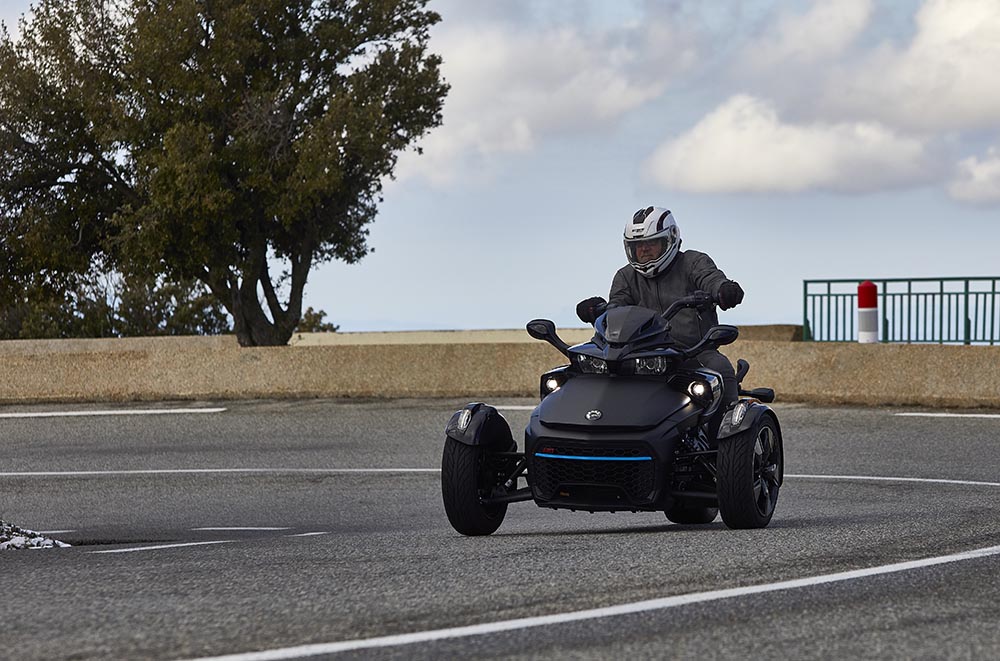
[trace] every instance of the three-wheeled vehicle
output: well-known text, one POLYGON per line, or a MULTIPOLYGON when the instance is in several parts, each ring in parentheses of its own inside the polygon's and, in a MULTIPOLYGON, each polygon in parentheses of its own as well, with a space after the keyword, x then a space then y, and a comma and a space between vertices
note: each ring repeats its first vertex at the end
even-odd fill
MULTIPOLYGON (((447 425, 441 477, 444 508, 454 529, 465 535, 488 535, 499 529, 510 503, 531 500, 541 507, 587 511, 663 511, 670 521, 682 524, 709 524, 720 514, 729 528, 764 528, 772 518, 783 476, 783 445, 779 422, 769 404, 775 397, 772 389, 739 390, 739 399, 727 406, 716 439, 708 435, 709 422, 722 404, 722 375, 701 366, 694 358, 701 352, 732 343, 739 336, 736 326, 714 325, 694 347, 681 347, 671 339, 669 320, 683 308, 705 308, 716 303, 707 293, 697 292, 674 303, 664 314, 636 306, 611 307, 595 321, 595 334, 590 342, 570 347, 557 336, 554 323, 540 318, 526 324, 531 337, 549 342, 570 361, 540 376, 540 404, 534 409, 524 434, 524 450, 519 452, 507 421, 494 406, 473 402, 453 415, 447 425)), ((737 380, 741 383, 750 367, 746 360, 737 361, 737 380)))

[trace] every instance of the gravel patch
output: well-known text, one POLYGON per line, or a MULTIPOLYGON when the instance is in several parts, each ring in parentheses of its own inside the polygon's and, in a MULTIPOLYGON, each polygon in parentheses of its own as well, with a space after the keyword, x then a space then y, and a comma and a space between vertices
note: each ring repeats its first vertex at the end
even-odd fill
POLYGON ((0 520, 0 550, 13 549, 32 549, 69 547, 69 544, 49 538, 37 532, 21 528, 15 525, 0 520))

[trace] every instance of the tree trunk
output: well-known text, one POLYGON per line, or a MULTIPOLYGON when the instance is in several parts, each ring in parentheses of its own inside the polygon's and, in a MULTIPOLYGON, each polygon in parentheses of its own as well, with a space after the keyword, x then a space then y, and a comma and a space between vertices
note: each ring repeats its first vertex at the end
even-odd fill
POLYGON ((234 331, 241 346, 286 346, 300 320, 304 290, 312 260, 312 249, 306 245, 299 254, 292 257, 291 284, 287 305, 283 309, 271 280, 266 255, 266 244, 261 243, 245 264, 242 278, 238 278, 228 269, 224 272, 206 270, 206 283, 213 292, 217 300, 221 301, 234 319, 234 331), (262 288, 270 318, 266 314, 258 292, 258 285, 262 288))
POLYGON ((287 317, 274 324, 266 315, 258 298, 254 281, 253 287, 245 287, 234 288, 231 292, 231 305, 227 306, 234 319, 234 331, 241 346, 282 346, 287 344, 299 319, 289 324, 287 317))

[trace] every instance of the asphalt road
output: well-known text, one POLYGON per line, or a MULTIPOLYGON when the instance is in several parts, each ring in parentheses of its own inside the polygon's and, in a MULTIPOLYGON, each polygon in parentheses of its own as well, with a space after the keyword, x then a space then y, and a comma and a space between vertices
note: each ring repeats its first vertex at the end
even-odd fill
MULTIPOLYGON (((0 519, 44 532, 75 545, 70 549, 1 552, 0 658, 189 658, 320 645, 312 650, 340 658, 748 658, 1000 658, 1000 555, 952 558, 949 562, 819 584, 813 577, 958 554, 1000 545, 1000 486, 919 481, 836 479, 814 476, 865 476, 1000 482, 1000 418, 920 418, 895 416, 899 409, 846 409, 777 405, 786 441, 786 481, 771 527, 756 531, 728 531, 720 521, 706 526, 673 526, 659 514, 592 514, 542 510, 529 503, 513 504, 501 529, 490 538, 464 538, 450 529, 441 504, 438 472, 444 423, 463 402, 435 400, 155 404, 135 408, 225 406, 218 414, 0 419, 0 519), (420 642, 396 639, 334 655, 329 643, 441 630, 483 624, 487 633, 420 642), (591 619, 528 620, 501 632, 498 622, 626 605, 661 599, 637 612, 599 611, 591 619), (715 595, 703 593, 760 585, 767 592, 715 595), (677 604, 664 598, 691 594, 693 603, 677 604), (774 584, 803 578, 801 585, 777 590, 774 584)), ((20 411, 104 409, 106 407, 0 407, 0 415, 20 411)), ((524 428, 529 412, 505 411, 513 429, 524 428)), ((291 650, 269 658, 298 658, 305 650, 291 650)))

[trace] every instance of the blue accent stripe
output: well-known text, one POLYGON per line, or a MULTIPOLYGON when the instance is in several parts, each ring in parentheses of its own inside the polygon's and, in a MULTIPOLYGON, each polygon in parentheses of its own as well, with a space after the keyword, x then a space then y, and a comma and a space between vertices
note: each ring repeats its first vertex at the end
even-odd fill
POLYGON ((651 461, 652 457, 648 456, 634 457, 613 457, 591 456, 578 456, 560 455, 544 453, 536 453, 535 456, 538 457, 558 459, 583 460, 588 461, 651 461))

